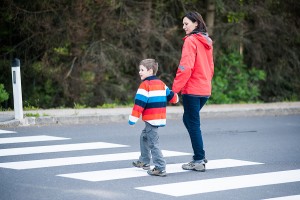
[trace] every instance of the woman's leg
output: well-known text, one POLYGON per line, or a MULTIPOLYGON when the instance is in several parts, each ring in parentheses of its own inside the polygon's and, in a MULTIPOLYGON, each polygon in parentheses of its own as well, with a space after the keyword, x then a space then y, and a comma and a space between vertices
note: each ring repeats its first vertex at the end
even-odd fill
POLYGON ((200 111, 206 102, 208 98, 206 97, 198 97, 186 95, 182 95, 183 101, 184 112, 183 117, 183 122, 189 133, 194 153, 193 160, 195 161, 199 161, 205 159, 205 151, 204 151, 202 135, 200 127, 200 111))

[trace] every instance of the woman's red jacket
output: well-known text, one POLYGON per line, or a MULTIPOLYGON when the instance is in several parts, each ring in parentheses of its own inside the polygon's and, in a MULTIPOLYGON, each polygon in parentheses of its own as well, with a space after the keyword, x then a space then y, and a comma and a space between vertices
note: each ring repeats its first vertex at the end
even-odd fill
POLYGON ((201 33, 188 35, 183 38, 184 42, 182 49, 182 54, 179 66, 177 70, 176 76, 173 83, 172 90, 176 93, 195 95, 204 96, 210 96, 212 88, 211 83, 214 72, 213 51, 212 41, 209 36, 201 33))

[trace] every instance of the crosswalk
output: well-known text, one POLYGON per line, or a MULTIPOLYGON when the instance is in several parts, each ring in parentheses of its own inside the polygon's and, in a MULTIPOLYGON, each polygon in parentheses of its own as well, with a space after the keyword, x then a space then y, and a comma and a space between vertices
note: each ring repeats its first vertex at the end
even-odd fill
MULTIPOLYGON (((0 160, 0 168, 4 169, 19 170, 31 170, 43 168, 60 167, 75 165, 80 165, 98 163, 127 161, 136 160, 139 156, 140 152, 132 152, 129 145, 103 142, 99 141, 95 142, 77 143, 72 143, 72 138, 56 137, 47 135, 21 136, 13 131, 0 130, 0 158, 8 158, 11 156, 39 154, 41 156, 51 153, 68 152, 90 150, 107 149, 106 153, 111 149, 122 149, 122 153, 110 153, 80 156, 51 158, 49 159, 27 160, 21 157, 16 161, 4 162, 0 160), (14 144, 21 144, 29 142, 31 146, 11 148, 2 148, 1 145, 14 144), (48 142, 55 143, 55 141, 67 141, 69 143, 38 146, 36 142, 48 142)), ((192 195, 199 195, 213 192, 226 191, 237 189, 256 187, 296 182, 300 182, 300 169, 280 171, 233 176, 199 180, 192 180, 180 182, 173 182, 161 184, 137 187, 131 189, 143 192, 147 192, 174 197, 180 197, 192 195)), ((130 167, 126 168, 115 168, 102 170, 88 171, 84 171, 73 173, 61 173, 55 174, 55 176, 71 180, 75 180, 91 182, 100 182, 122 180, 132 178, 138 178, 148 176, 143 169, 130 167)), ((207 166, 207 170, 212 170, 232 168, 239 168, 249 166, 255 166, 264 165, 264 163, 251 161, 232 159, 218 159, 216 160, 210 160, 207 166)), ((186 173, 187 171, 181 168, 182 163, 167 164, 167 170, 168 174, 186 173)), ((162 150, 164 157, 192 156, 190 153, 176 151, 162 150)), ((300 199, 300 195, 283 196, 269 199, 276 200, 286 199, 291 200, 296 199, 300 199)))
POLYGON ((14 133, 17 133, 14 131, 10 131, 4 130, 0 130, 0 134, 14 133))
MULTIPOLYGON (((85 156, 67 157, 63 158, 45 159, 40 160, 20 161, 14 162, 0 163, 0 167, 5 168, 20 170, 29 169, 43 168, 50 167, 54 167, 72 165, 86 164, 95 163, 107 162, 116 161, 129 160, 133 160, 139 157, 140 153, 138 152, 130 152, 128 153, 123 153, 111 154, 99 155, 85 156)), ((172 151, 165 151, 165 150, 161 152, 163 153, 165 157, 175 156, 188 155, 187 153, 184 153, 172 151)))
POLYGON ((42 135, 40 136, 27 136, 19 137, 3 138, 0 140, 0 144, 5 144, 18 143, 35 142, 47 141, 62 140, 67 140, 70 138, 57 137, 42 135))
POLYGON ((124 145, 116 144, 101 142, 93 142, 91 143, 87 143, 67 144, 61 145, 41 146, 30 147, 16 148, 4 149, 0 149, 0 156, 24 155, 26 154, 47 153, 71 151, 81 150, 83 149, 87 150, 98 149, 111 148, 124 147, 128 147, 128 145, 124 145))
POLYGON ((299 200, 300 199, 300 195, 290 195, 292 196, 287 196, 275 198, 263 199, 264 200, 299 200))
MULTIPOLYGON (((118 169, 106 170, 87 172, 76 173, 68 174, 61 174, 57 176, 59 176, 77 179, 94 182, 119 179, 148 176, 147 175, 144 170, 136 168, 124 168, 122 169, 118 169)), ((230 167, 235 167, 251 165, 262 164, 263 163, 258 163, 238 160, 228 159, 221 159, 219 160, 211 160, 209 165, 207 169, 218 169, 230 167)), ((169 164, 167 167, 168 174, 184 172, 188 172, 180 167, 184 163, 179 163, 177 164, 169 164)))
POLYGON ((247 175, 230 177, 201 180, 185 182, 160 185, 152 186, 141 187, 135 188, 142 190, 157 193, 173 196, 177 197, 182 196, 212 192, 222 191, 236 189, 244 188, 261 186, 278 184, 285 183, 295 182, 300 181, 300 170, 291 170, 287 171, 283 171, 264 173, 247 175), (199 188, 199 185, 206 186, 199 188), (180 188, 185 188, 185 190, 180 190, 180 188))

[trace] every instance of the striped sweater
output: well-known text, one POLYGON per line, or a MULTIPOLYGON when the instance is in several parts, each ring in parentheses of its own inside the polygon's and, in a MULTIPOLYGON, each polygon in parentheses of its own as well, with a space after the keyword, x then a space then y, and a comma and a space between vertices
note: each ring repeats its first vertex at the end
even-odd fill
POLYGON ((135 98, 135 103, 133 107, 131 115, 130 115, 128 124, 133 125, 137 122, 142 114, 142 120, 149 123, 154 126, 166 126, 166 110, 167 102, 173 103, 177 103, 179 99, 177 94, 175 93, 166 86, 164 82, 163 82, 155 76, 150 76, 143 80, 138 89, 135 98))

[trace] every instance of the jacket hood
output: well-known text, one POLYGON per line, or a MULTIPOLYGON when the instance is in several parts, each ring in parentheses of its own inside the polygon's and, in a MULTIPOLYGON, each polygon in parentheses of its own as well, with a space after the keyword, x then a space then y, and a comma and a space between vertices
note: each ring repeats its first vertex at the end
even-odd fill
POLYGON ((212 41, 210 37, 209 37, 207 33, 202 33, 198 32, 200 33, 189 34, 191 35, 187 35, 182 39, 184 40, 188 37, 193 37, 202 43, 206 49, 211 49, 212 47, 212 41))

